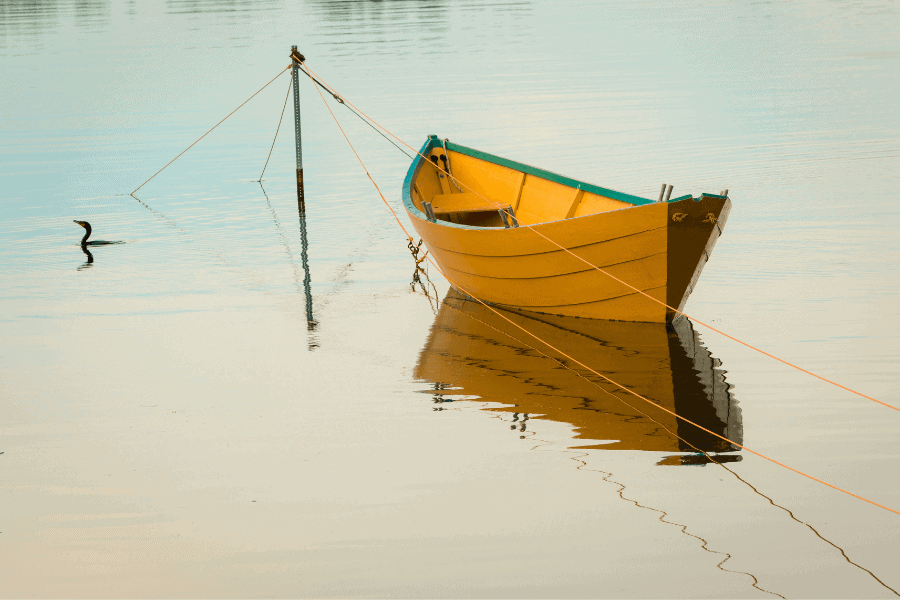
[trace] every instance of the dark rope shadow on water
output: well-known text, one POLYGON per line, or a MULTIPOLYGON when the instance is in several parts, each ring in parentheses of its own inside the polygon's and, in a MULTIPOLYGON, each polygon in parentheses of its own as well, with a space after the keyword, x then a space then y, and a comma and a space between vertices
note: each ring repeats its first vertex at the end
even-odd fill
MULTIPOLYGON (((715 565, 720 570, 726 573, 745 575, 752 580, 752 587, 768 594, 785 599, 783 595, 765 589, 760 586, 758 578, 751 573, 727 568, 722 565, 732 558, 731 553, 710 549, 708 541, 702 537, 686 531, 689 526, 665 519, 669 515, 666 511, 643 504, 624 495, 625 485, 613 479, 613 473, 597 469, 587 468, 587 463, 582 459, 590 453, 571 449, 561 450, 552 448, 553 442, 539 438, 534 431, 525 431, 525 422, 530 418, 527 413, 521 421, 515 412, 510 429, 518 432, 520 439, 529 439, 533 442, 539 442, 529 450, 540 452, 550 452, 571 455, 571 460, 580 463, 576 470, 596 472, 601 474, 603 480, 614 485, 618 486, 617 494, 620 499, 642 509, 654 512, 659 514, 658 520, 667 525, 677 527, 682 534, 699 541, 701 549, 705 552, 725 557, 715 565)), ((439 399, 436 394, 435 402, 445 403, 449 401, 441 393, 439 399)), ((494 413, 490 417, 506 422, 502 415, 494 413)), ((439 392, 447 388, 450 384, 441 384, 439 392)), ((441 407, 440 410, 465 410, 461 408, 454 409, 441 407)))
MULTIPOLYGON (((625 485, 613 479, 613 474, 604 470, 587 468, 587 464, 582 458, 588 456, 588 452, 571 457, 573 461, 581 463, 576 469, 596 472, 601 474, 603 480, 614 485, 618 486, 617 494, 623 500, 643 509, 659 513, 658 520, 663 523, 678 527, 681 533, 689 537, 694 538, 701 542, 701 549, 712 554, 717 554, 725 557, 715 566, 722 571, 737 574, 745 574, 753 580, 752 587, 769 594, 785 599, 786 597, 778 593, 761 587, 756 576, 748 572, 729 569, 723 566, 732 557, 731 553, 710 549, 708 541, 702 537, 687 531, 687 525, 668 520, 666 511, 642 504, 636 500, 624 496, 625 485)), ((532 450, 545 451, 539 446, 535 446, 532 450)))
POLYGON ((847 563, 863 571, 873 578, 877 583, 897 596, 900 597, 896 590, 886 584, 870 570, 851 560, 843 549, 823 536, 810 524, 795 516, 791 510, 777 503, 769 496, 761 492, 754 486, 744 479, 733 470, 724 464, 723 457, 713 456, 677 434, 664 425, 622 398, 611 393, 596 382, 572 369, 562 362, 557 360, 564 367, 571 370, 606 393, 616 398, 634 410, 642 414, 647 418, 654 422, 671 435, 680 440, 692 448, 699 454, 704 455, 708 461, 717 465, 727 471, 756 494, 763 498, 772 506, 782 510, 795 522, 808 528, 817 537, 838 551, 847 563))
MULTIPOLYGON (((319 323, 314 319, 311 286, 311 279, 308 258, 308 238, 305 214, 301 213, 299 219, 301 238, 301 261, 304 274, 302 281, 302 288, 305 298, 305 314, 307 322, 307 328, 310 333, 308 345, 309 351, 319 347, 317 336, 313 335, 319 323)), ((298 292, 301 288, 299 272, 288 242, 273 206, 261 182, 257 182, 260 186, 293 270, 298 292)), ((128 194, 143 207, 165 222, 170 227, 176 230, 183 235, 187 235, 187 231, 173 219, 160 211, 153 208, 132 193, 128 194)))
POLYGON ((293 271, 295 284, 299 293, 302 289, 305 299, 305 313, 309 334, 308 349, 311 351, 319 347, 318 338, 314 335, 318 324, 314 317, 313 310, 313 303, 311 289, 311 277, 308 259, 308 240, 306 222, 306 216, 303 212, 299 214, 299 220, 301 236, 301 263, 304 274, 301 282, 300 273, 283 228, 280 223, 275 210, 261 182, 257 181, 262 191, 280 238, 293 271))
MULTIPOLYGON (((847 563, 863 571, 873 578, 877 583, 900 598, 898 592, 886 584, 870 570, 851 560, 843 549, 823 536, 810 524, 796 517, 791 510, 777 503, 771 498, 760 491, 719 460, 671 430, 660 422, 619 396, 608 391, 597 382, 568 365, 565 361, 549 355, 513 335, 500 330, 442 300, 441 304, 450 308, 510 338, 553 361, 599 389, 655 423, 663 430, 675 438, 680 440, 728 472, 771 505, 784 511, 793 521, 806 527, 817 537, 837 550, 847 563)), ((621 491, 625 489, 624 484, 608 479, 613 474, 594 469, 583 469, 587 465, 580 459, 589 454, 583 453, 573 459, 582 463, 578 470, 593 470, 607 475, 604 479, 621 487, 619 494, 625 500, 647 509, 662 512, 665 517, 664 511, 641 505, 635 501, 622 496, 621 491)), ((754 587, 768 593, 781 597, 781 595, 764 589, 757 585, 758 581, 752 574, 744 573, 754 579, 754 587)), ((706 541, 699 537, 684 531, 686 535, 702 540, 704 544, 704 550, 716 552, 705 548, 706 541)), ((720 566, 732 556, 728 555, 718 566, 721 570, 735 572, 720 566)), ((678 525, 664 520, 661 515, 660 520, 673 525, 678 525)), ((552 450, 558 452, 574 452, 570 450, 565 451, 552 450)))
POLYGON ((183 233, 185 233, 184 229, 178 225, 176 221, 163 213, 151 207, 132 193, 130 194, 126 194, 130 196, 146 209, 153 213, 159 218, 163 219, 171 227, 183 233))
POLYGON ((892 588, 885 583, 871 571, 855 562, 849 558, 844 549, 827 539, 810 524, 795 516, 791 510, 775 502, 768 496, 760 491, 754 486, 732 470, 719 462, 718 464, 723 467, 754 492, 768 501, 773 506, 787 513, 792 520, 808 528, 816 536, 824 542, 836 549, 842 556, 846 562, 860 569, 872 577, 877 583, 897 596, 900 597, 897 591, 892 588))

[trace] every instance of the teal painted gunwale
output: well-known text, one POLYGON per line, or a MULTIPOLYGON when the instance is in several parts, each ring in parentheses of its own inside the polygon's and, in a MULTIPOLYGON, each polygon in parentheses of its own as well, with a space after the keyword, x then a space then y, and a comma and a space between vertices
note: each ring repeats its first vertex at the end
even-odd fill
MULTIPOLYGON (((447 141, 447 149, 476 158, 572 187, 638 206, 656 203, 655 201, 596 186, 528 165, 493 155, 447 141)), ((404 204, 409 212, 427 221, 427 219, 422 211, 415 207, 411 197, 412 182, 424 162, 421 156, 417 156, 412 162, 405 177, 402 190, 402 199, 404 204)), ((433 149, 443 145, 436 135, 430 135, 418 153, 426 155, 433 149)), ((453 227, 469 229, 496 229, 454 223, 447 221, 441 221, 442 225, 453 227)), ((679 197, 667 201, 672 203, 693 198, 692 194, 679 197)), ((703 193, 700 197, 726 198, 723 196, 703 193)))
POLYGON ((607 197, 616 200, 635 205, 653 204, 654 201, 591 184, 528 165, 493 155, 447 141, 447 149, 452 150, 471 157, 476 158, 557 183, 607 197))

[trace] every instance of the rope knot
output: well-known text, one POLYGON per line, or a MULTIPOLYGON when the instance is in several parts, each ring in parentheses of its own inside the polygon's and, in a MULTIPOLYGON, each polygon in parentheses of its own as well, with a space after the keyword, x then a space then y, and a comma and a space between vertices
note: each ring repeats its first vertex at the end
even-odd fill
POLYGON ((433 311, 437 314, 437 309, 434 303, 439 303, 437 289, 431 281, 426 270, 422 267, 422 263, 426 260, 428 254, 428 250, 419 258, 419 253, 424 240, 420 238, 418 244, 414 243, 413 238, 409 237, 408 247, 415 262, 415 268, 410 285, 415 292, 417 284, 428 299, 433 311), (434 297, 429 293, 429 289, 425 284, 426 281, 433 292, 434 297), (424 275, 424 282, 422 279, 420 275, 424 275))

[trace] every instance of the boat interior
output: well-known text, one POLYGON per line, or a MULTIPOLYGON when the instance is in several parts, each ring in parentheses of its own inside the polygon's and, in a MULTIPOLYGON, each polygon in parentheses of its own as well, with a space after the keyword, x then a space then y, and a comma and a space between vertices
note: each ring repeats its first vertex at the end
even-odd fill
POLYGON ((473 227, 513 227, 523 224, 535 224, 600 213, 653 202, 645 199, 591 185, 444 141, 432 136, 422 153, 430 160, 421 160, 412 178, 409 192, 414 206, 432 219, 473 227))

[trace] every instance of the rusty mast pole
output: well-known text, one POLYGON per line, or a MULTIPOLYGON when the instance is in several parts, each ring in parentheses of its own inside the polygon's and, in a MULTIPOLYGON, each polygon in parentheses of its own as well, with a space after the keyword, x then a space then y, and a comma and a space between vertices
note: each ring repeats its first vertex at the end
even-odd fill
POLYGON ((292 46, 291 50, 293 85, 294 107, 295 141, 296 145, 296 170, 298 205, 298 210, 301 215, 305 215, 305 201, 303 171, 301 133, 301 125, 299 95, 299 87, 298 68, 305 59, 305 57, 297 51, 297 46, 292 46))
MULTIPOLYGON (((300 109, 299 98, 299 80, 298 73, 300 65, 305 61, 305 57, 297 51, 297 46, 292 46, 291 52, 293 85, 296 153, 296 171, 299 219, 301 235, 301 256, 304 273, 304 288, 306 303, 306 313, 309 332, 315 331, 317 324, 313 316, 312 297, 310 284, 311 280, 308 259, 308 242, 305 209, 305 199, 302 154, 300 109)), ((308 343, 311 351, 318 347, 318 343, 312 336, 308 343)))

